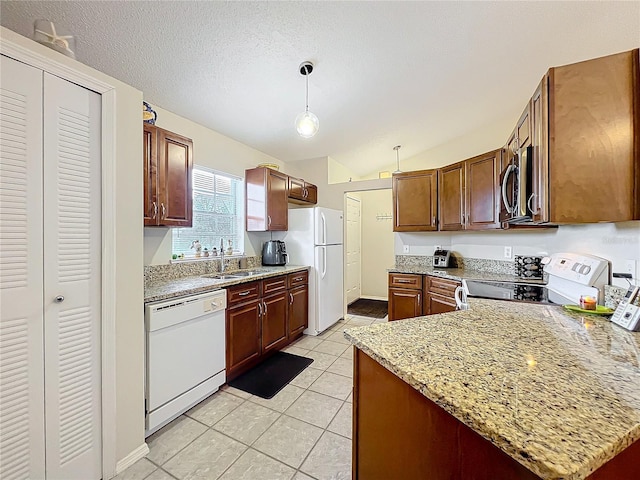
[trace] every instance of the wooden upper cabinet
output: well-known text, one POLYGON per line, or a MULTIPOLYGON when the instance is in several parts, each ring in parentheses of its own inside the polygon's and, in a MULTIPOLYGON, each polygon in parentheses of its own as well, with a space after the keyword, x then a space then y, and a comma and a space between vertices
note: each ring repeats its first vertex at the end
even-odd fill
POLYGON ((531 120, 531 142, 533 155, 532 160, 532 183, 533 197, 529 201, 528 206, 534 222, 541 223, 549 221, 548 180, 548 76, 545 75, 536 90, 530 102, 531 120))
POLYGON ((298 204, 317 204, 317 186, 300 179, 292 177, 288 177, 288 197, 290 202, 298 204))
POLYGON ((461 162, 444 167, 439 170, 438 190, 439 210, 439 230, 444 231, 498 229, 501 225, 499 220, 500 202, 499 180, 501 168, 502 150, 500 149, 461 162))
POLYGON ((267 168, 260 167, 245 171, 246 224, 246 231, 283 231, 288 229, 288 188, 289 178, 286 174, 267 168))
POLYGON ((193 147, 191 139, 160 129, 158 133, 158 159, 160 167, 159 184, 158 190, 160 201, 160 221, 163 226, 192 227, 192 172, 193 164, 192 155, 193 147))
POLYGON ((530 121, 531 119, 529 106, 527 106, 521 116, 517 124, 516 129, 518 144, 518 148, 527 148, 525 147, 531 144, 530 137, 531 126, 530 121))
POLYGON ((157 129, 151 125, 144 124, 143 133, 143 167, 144 171, 143 176, 144 202, 143 213, 145 226, 150 225, 158 225, 158 216, 159 210, 157 194, 157 188, 158 174, 157 170, 158 166, 157 155, 157 129))
POLYGON ((439 229, 443 231, 454 230, 463 230, 465 227, 465 166, 464 161, 439 169, 438 187, 439 223, 439 229))
POLYGON ((558 223, 586 223, 604 221, 613 222, 626 221, 640 218, 640 70, 639 49, 556 68, 549 69, 549 181, 550 221, 558 223))
POLYGON ((393 215, 394 225, 393 231, 434 231, 438 230, 437 215, 438 189, 437 178, 437 170, 424 170, 397 174, 393 175, 392 185, 394 205, 393 215))
POLYGON ((499 219, 500 207, 500 180, 502 149, 493 151, 464 161, 465 169, 465 209, 466 213, 465 228, 471 230, 498 229, 502 226, 499 219))
POLYGON ((144 224, 149 225, 182 227, 192 227, 192 193, 193 145, 191 140, 185 137, 145 123, 143 130, 144 154, 143 160, 144 166, 144 224))

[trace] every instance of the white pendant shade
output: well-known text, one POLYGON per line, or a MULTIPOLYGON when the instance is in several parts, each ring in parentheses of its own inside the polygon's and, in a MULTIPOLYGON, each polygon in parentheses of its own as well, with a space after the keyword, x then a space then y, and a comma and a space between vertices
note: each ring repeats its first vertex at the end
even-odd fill
POLYGON ((308 61, 304 61, 299 68, 300 74, 305 75, 306 91, 306 102, 305 111, 301 113, 296 117, 295 122, 296 129, 299 135, 303 138, 312 138, 317 132, 319 128, 319 121, 316 115, 310 112, 308 104, 309 84, 308 85, 309 76, 313 70, 313 64, 308 61))
POLYGON ((314 136, 317 132, 319 128, 319 121, 316 115, 309 111, 305 111, 297 116, 295 122, 296 128, 299 135, 304 138, 310 138, 314 136))

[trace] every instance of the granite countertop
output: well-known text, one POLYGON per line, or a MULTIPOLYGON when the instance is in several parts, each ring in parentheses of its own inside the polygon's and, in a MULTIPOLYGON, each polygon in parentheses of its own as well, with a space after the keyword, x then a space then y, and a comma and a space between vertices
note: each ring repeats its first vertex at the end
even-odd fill
POLYGON ((345 337, 365 353, 543 479, 583 479, 640 437, 640 333, 629 332, 600 317, 568 313, 563 307, 493 300, 471 299, 470 310, 377 324, 345 330, 345 337))
POLYGON ((204 293, 238 284, 254 281, 299 271, 307 270, 309 266, 291 265, 286 265, 281 267, 269 267, 265 266, 249 270, 257 272, 257 273, 244 277, 229 279, 215 279, 211 277, 214 275, 233 274, 233 271, 227 271, 222 273, 200 276, 191 276, 182 278, 158 281, 152 282, 145 285, 144 298, 144 303, 159 301, 194 294, 204 293))
POLYGON ((460 281, 464 279, 469 280, 498 281, 535 283, 542 284, 547 283, 542 279, 524 279, 513 274, 486 271, 474 270, 462 268, 440 268, 429 266, 395 266, 386 270, 390 273, 399 273, 429 275, 460 281))

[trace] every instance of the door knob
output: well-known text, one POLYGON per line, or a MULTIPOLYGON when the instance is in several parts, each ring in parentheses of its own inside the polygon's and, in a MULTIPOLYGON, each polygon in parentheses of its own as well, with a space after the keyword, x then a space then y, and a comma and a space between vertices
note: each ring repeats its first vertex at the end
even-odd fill
POLYGON ((64 300, 64 296, 60 295, 59 295, 55 297, 54 301, 57 303, 62 303, 64 300))

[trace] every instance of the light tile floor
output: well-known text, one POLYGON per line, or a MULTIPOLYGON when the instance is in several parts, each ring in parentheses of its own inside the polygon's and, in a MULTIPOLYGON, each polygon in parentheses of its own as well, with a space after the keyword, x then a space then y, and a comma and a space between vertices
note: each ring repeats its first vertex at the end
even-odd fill
POLYGON ((148 438, 149 454, 116 477, 117 480, 183 480, 190 479, 213 480, 338 480, 351 479, 352 382, 353 349, 341 334, 344 329, 384 321, 370 318, 347 315, 346 319, 316 337, 305 336, 283 350, 311 358, 315 361, 273 398, 266 400, 236 389, 226 386, 148 438))

